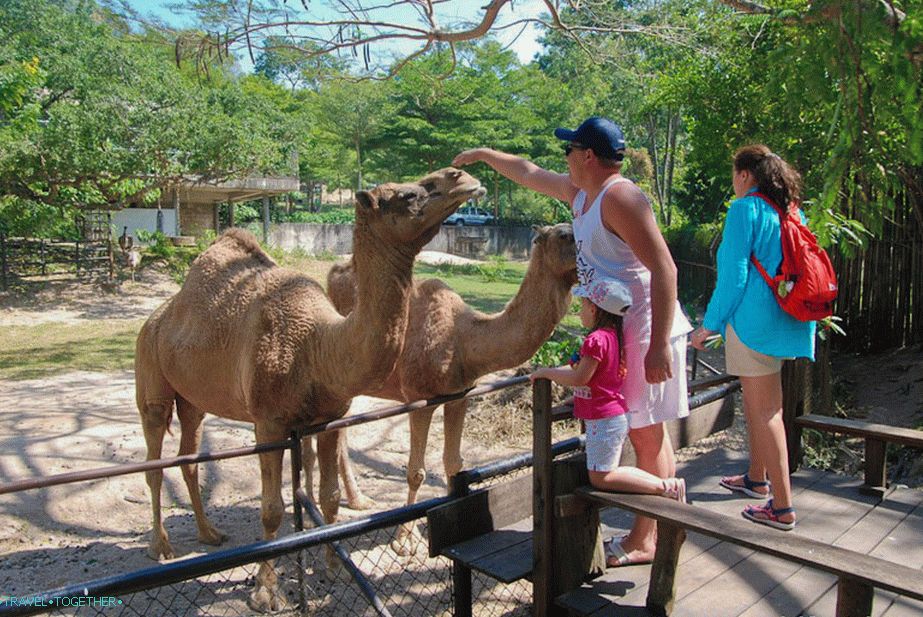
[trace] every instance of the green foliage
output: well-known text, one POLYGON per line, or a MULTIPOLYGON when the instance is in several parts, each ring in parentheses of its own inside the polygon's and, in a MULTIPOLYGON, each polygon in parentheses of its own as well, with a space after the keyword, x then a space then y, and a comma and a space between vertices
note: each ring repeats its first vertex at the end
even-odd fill
POLYGON ((145 250, 148 254, 161 259, 169 259, 173 257, 176 252, 176 248, 169 239, 163 232, 152 232, 142 229, 136 230, 137 239, 142 243, 147 245, 145 250))
POLYGON ((166 181, 191 176, 213 179, 237 177, 253 172, 272 173, 290 168, 291 125, 271 90, 280 89, 262 78, 231 79, 222 64, 213 65, 209 81, 179 69, 164 52, 166 42, 151 32, 137 33, 112 15, 100 20, 100 8, 93 2, 56 2, 52 0, 11 0, 0 4, 0 197, 5 205, 0 214, 8 227, 22 228, 32 224, 31 233, 49 233, 46 218, 25 216, 23 212, 43 204, 57 208, 59 218, 70 218, 77 209, 144 201, 166 181))
POLYGON ((500 280, 508 279, 510 275, 510 271, 506 267, 507 261, 503 255, 493 255, 488 257, 488 261, 478 266, 478 270, 487 282, 494 282, 500 280))
POLYGON ((818 469, 831 469, 837 461, 837 453, 841 437, 833 434, 812 429, 803 429, 802 434, 802 442, 803 464, 808 467, 818 469))
POLYGON ((573 352, 578 351, 582 341, 581 337, 575 335, 566 329, 558 327, 549 340, 544 343, 534 355, 531 361, 533 365, 540 366, 560 366, 567 363, 573 352))
POLYGON ((333 207, 335 208, 325 209, 318 212, 296 211, 285 217, 286 222, 301 223, 330 224, 352 224, 355 220, 355 209, 352 207, 333 207))

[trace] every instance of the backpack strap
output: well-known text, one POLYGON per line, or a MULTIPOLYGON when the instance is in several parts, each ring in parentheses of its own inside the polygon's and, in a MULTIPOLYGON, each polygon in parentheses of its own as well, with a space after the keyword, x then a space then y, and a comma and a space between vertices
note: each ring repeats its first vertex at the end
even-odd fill
MULTIPOLYGON (((755 266, 763 278, 772 290, 775 291, 775 286, 773 280, 759 261, 755 256, 755 254, 751 252, 750 260, 755 266)), ((764 194, 759 192, 751 193, 751 195, 761 199, 772 207, 780 217, 780 225, 785 216, 785 213, 778 204, 775 203, 771 198, 764 194)))

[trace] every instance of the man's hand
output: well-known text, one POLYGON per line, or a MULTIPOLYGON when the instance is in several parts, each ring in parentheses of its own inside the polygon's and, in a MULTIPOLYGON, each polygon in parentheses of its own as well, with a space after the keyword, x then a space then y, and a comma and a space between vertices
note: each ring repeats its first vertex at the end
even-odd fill
POLYGON ((466 150, 458 154, 452 161, 452 165, 456 167, 460 167, 484 160, 483 159, 486 149, 482 148, 472 149, 466 150))
POLYGON ((645 358, 645 373, 646 381, 651 384, 659 383, 668 380, 673 376, 672 371, 672 350, 668 341, 667 343, 656 345, 651 345, 645 358))

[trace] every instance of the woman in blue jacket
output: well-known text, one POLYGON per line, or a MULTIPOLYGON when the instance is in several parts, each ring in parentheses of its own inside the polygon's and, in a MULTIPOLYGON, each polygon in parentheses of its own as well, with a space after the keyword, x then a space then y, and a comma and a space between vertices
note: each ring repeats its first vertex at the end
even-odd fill
POLYGON ((725 338, 727 372, 740 377, 750 445, 750 466, 745 473, 720 479, 720 484, 727 489, 758 499, 768 499, 766 504, 745 507, 742 514, 750 520, 784 530, 793 529, 796 517, 792 502, 785 431, 782 416, 781 366, 784 359, 806 357, 813 360, 815 323, 798 321, 780 308, 769 287, 751 262, 753 254, 769 273, 775 272, 782 260, 779 214, 770 204, 754 194, 760 192, 780 205, 800 204, 801 181, 798 172, 764 145, 750 145, 736 151, 733 167, 733 186, 736 197, 729 209, 717 258, 717 279, 716 288, 708 305, 703 325, 692 334, 692 344, 701 350, 706 340, 719 333, 725 338))

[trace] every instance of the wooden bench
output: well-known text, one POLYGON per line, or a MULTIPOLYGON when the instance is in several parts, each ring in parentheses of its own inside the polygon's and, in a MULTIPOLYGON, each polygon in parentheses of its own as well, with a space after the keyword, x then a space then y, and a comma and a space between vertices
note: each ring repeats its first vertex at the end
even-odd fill
POLYGON ((861 437, 865 438, 865 481, 859 490, 863 493, 883 498, 888 492, 886 473, 886 443, 893 443, 923 449, 923 431, 847 419, 818 415, 806 415, 795 418, 795 424, 800 429, 806 428, 861 437))
MULTIPOLYGON (((717 539, 833 574, 838 577, 836 617, 853 617, 872 614, 872 602, 875 587, 923 601, 923 573, 913 568, 800 536, 758 526, 744 520, 720 514, 698 506, 683 504, 655 496, 609 493, 582 487, 576 490, 574 496, 559 497, 557 509, 561 515, 576 510, 573 497, 599 507, 613 506, 656 519, 658 523, 657 553, 651 569, 647 600, 647 609, 658 615, 670 615, 675 601, 675 578, 680 550, 688 531, 694 531, 717 539)), ((603 614, 602 605, 587 602, 585 595, 578 604, 567 594, 563 594, 556 599, 557 604, 578 615, 603 614)))
MULTIPOLYGON (((536 481, 531 474, 489 488, 480 490, 427 511, 430 556, 442 555, 453 560, 454 616, 468 616, 472 614, 472 591, 471 572, 475 571, 508 584, 523 579, 532 580, 537 554, 544 550, 541 538, 533 534, 533 508, 536 481)), ((575 577, 563 584, 576 586, 588 575, 598 575, 604 571, 604 557, 602 553, 598 509, 585 509, 576 518, 565 521, 566 526, 551 522, 552 536, 561 550, 556 554, 563 565, 561 571, 575 577)), ((577 455, 555 463, 552 484, 556 491, 569 492, 588 481, 584 456, 577 455)))

